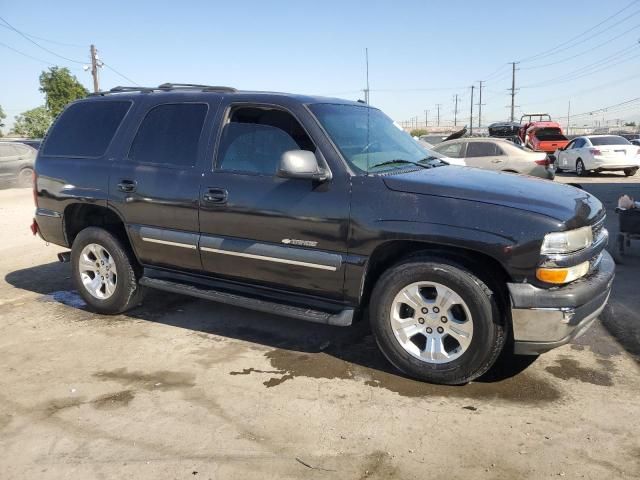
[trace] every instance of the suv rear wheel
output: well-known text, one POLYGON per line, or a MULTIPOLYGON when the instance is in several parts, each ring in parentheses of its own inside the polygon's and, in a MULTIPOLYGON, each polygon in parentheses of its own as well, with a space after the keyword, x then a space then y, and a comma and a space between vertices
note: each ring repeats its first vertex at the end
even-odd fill
POLYGON ((73 243, 71 258, 74 282, 80 294, 85 301, 94 311, 104 314, 116 314, 121 313, 139 304, 142 297, 142 287, 137 284, 136 265, 135 259, 116 237, 106 230, 95 227, 89 227, 80 232, 73 243))
POLYGON ((434 383, 447 384, 464 384, 480 376, 492 366, 503 348, 506 338, 506 329, 492 291, 472 272, 452 262, 427 258, 407 260, 393 267, 384 274, 377 283, 372 294, 370 321, 375 338, 380 348, 389 361, 400 370, 413 377, 434 383))

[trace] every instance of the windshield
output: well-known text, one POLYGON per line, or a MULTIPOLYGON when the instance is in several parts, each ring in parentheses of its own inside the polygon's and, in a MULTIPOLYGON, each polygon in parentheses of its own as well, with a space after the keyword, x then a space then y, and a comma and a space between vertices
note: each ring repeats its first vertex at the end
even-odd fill
POLYGON ((594 146, 619 145, 630 145, 629 141, 623 137, 619 136, 604 136, 602 137, 589 137, 590 142, 594 146))
POLYGON ((427 165, 435 160, 432 154, 418 143, 406 132, 395 125, 393 121, 379 110, 367 106, 332 104, 313 104, 309 107, 329 135, 344 157, 352 166, 363 172, 380 172, 402 168, 407 168, 407 164, 421 162, 427 165))

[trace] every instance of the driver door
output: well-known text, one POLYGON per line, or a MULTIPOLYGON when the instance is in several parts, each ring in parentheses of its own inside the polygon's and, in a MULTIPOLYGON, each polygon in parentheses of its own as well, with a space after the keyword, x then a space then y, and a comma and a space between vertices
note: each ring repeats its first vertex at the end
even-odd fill
POLYGON ((289 110, 275 106, 243 103, 226 105, 214 167, 205 173, 200 187, 200 251, 204 271, 211 276, 341 300, 343 296, 349 217, 349 178, 336 174, 329 180, 322 182, 305 179, 280 178, 275 174, 281 157, 286 150, 312 150, 321 162, 323 155, 299 119, 310 114, 302 109, 295 117, 289 110))

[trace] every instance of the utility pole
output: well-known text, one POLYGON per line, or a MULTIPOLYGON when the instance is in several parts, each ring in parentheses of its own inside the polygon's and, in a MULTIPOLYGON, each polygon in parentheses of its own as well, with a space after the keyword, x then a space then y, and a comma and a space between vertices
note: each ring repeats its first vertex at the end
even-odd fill
POLYGON ((482 105, 483 107, 482 100, 482 95, 483 81, 479 81, 479 102, 478 107, 479 105, 478 118, 478 128, 480 129, 482 125, 482 105))
POLYGON ((91 67, 91 72, 93 79, 94 92, 99 92, 99 87, 98 68, 101 66, 98 59, 97 54, 97 50, 93 44, 90 45, 91 67))
POLYGON ((366 88, 364 92, 365 94, 365 102, 368 106, 369 102, 369 94, 370 90, 369 83, 369 67, 368 52, 368 48, 365 48, 366 73, 366 88))
POLYGON ((436 104, 437 110, 437 126, 440 126, 440 110, 441 104, 436 104))
POLYGON ((515 85, 515 79, 516 65, 520 62, 511 62, 512 66, 512 76, 511 97, 511 110, 510 119, 512 123, 514 121, 515 99, 515 94, 516 90, 515 85))
POLYGON ((428 115, 429 111, 427 108, 425 111, 425 129, 428 125, 428 115))
POLYGON ((569 99, 568 104, 567 123, 567 130, 566 134, 569 135, 570 127, 570 121, 571 103, 569 99))
POLYGON ((455 98, 454 115, 454 126, 457 126, 457 122, 458 104, 458 94, 455 94, 455 98))
POLYGON ((470 132, 469 130, 470 137, 473 133, 473 102, 474 90, 475 86, 473 84, 471 87, 471 99, 470 103, 471 107, 470 120, 470 132))

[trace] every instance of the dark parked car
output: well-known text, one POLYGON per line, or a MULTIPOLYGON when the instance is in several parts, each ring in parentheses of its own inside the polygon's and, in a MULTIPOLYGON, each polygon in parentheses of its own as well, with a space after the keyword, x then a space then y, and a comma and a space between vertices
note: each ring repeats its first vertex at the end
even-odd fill
POLYGON ((3 183, 16 184, 22 187, 32 186, 33 171, 37 150, 22 143, 14 142, 0 141, 0 179, 3 183))
POLYGON ((604 205, 584 191, 542 180, 449 165, 425 154, 422 148, 380 111, 360 103, 311 96, 237 91, 231 88, 165 84, 157 88, 135 89, 119 88, 70 104, 53 125, 36 161, 36 212, 32 230, 48 242, 72 248, 59 258, 70 261, 75 285, 92 310, 113 315, 139 305, 145 288, 156 288, 324 324, 347 326, 367 312, 378 346, 393 365, 412 377, 450 385, 468 382, 487 371, 504 348, 527 354, 538 354, 565 343, 585 331, 607 303, 614 272, 613 260, 605 250, 604 205))

